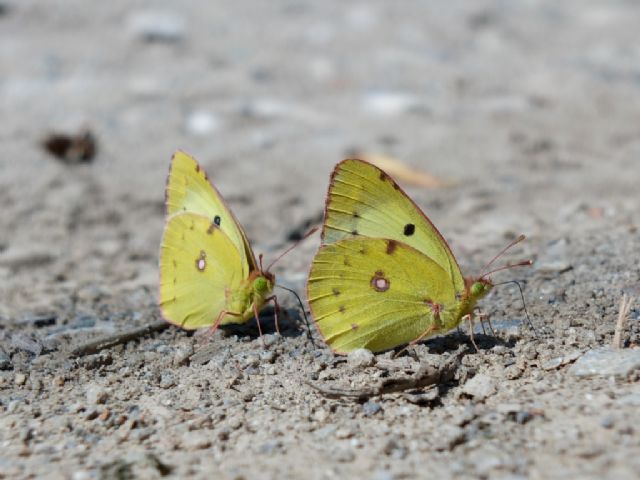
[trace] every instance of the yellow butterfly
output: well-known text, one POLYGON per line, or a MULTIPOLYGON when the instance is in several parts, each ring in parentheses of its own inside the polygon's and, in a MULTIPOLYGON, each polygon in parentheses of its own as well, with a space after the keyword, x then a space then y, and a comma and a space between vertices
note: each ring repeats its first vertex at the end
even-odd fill
MULTIPOLYGON (((467 316, 470 320, 477 301, 488 293, 493 285, 485 273, 476 278, 465 278, 447 243, 437 229, 391 177, 377 167, 362 160, 348 159, 338 164, 332 174, 326 202, 321 246, 312 263, 307 286, 308 301, 317 326, 327 344, 337 353, 346 353, 358 348, 366 348, 376 353, 453 329, 467 316)), ((523 240, 522 235, 507 248, 523 240)), ((505 248, 485 269, 506 250, 505 248)), ((517 265, 530 265, 529 261, 517 265)))
POLYGON ((269 301, 273 301, 276 308, 276 328, 279 332, 277 320, 278 303, 272 292, 275 284, 275 276, 257 264, 254 254, 244 231, 217 191, 209 181, 205 172, 195 160, 179 150, 173 157, 166 187, 166 222, 160 250, 160 306, 163 317, 169 322, 186 329, 206 327, 216 328, 220 325, 244 323, 255 316, 261 334, 258 312, 269 301))

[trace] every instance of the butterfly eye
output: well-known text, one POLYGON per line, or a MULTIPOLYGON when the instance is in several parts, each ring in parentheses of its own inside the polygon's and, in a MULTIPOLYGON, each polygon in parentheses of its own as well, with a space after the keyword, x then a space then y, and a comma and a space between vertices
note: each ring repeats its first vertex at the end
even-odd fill
POLYGON ((477 296, 482 294, 484 292, 485 288, 484 284, 480 282, 476 282, 472 285, 471 290, 471 292, 473 296, 477 296))
POLYGON ((218 215, 217 214, 214 218, 214 223, 218 226, 220 226, 221 222, 221 217, 218 215))

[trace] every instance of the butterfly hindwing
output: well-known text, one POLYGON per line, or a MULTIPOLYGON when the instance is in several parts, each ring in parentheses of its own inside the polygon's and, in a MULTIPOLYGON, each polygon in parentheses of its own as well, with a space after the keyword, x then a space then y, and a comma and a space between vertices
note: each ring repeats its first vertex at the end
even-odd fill
POLYGON ((410 246, 424 254, 444 269, 457 291, 464 289, 464 281, 458 265, 445 240, 434 226, 391 177, 377 167, 363 160, 349 159, 338 164, 333 172, 327 198, 322 236, 323 244, 329 244, 353 235, 392 239, 410 246))
POLYGON ((177 151, 173 157, 166 187, 166 212, 167 218, 179 212, 192 212, 206 217, 210 223, 214 223, 225 233, 248 264, 250 270, 255 269, 256 265, 254 255, 245 233, 237 220, 224 201, 222 197, 209 181, 206 173, 194 158, 183 152, 177 151))
POLYGON ((366 348, 373 351, 385 350, 413 340, 430 329, 430 334, 436 334, 457 315, 456 291, 448 273, 434 261, 416 249, 392 239, 374 238, 356 236, 343 239, 321 246, 312 264, 308 282, 308 299, 316 323, 326 342, 338 353, 345 353, 357 348, 366 348))
POLYGON ((165 319, 170 322, 186 329, 193 329, 213 325, 220 312, 224 310, 229 294, 238 290, 249 274, 248 267, 240 254, 236 245, 223 230, 211 222, 210 218, 189 211, 175 214, 168 218, 164 232, 160 252, 160 308, 165 319))

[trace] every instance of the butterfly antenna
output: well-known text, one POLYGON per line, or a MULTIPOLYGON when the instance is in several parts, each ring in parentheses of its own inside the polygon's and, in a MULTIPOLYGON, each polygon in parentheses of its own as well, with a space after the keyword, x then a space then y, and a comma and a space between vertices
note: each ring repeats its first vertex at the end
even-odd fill
POLYGON ((261 252, 259 255, 259 263, 260 271, 264 271, 263 268, 263 255, 261 252))
POLYGON ((296 291, 294 290, 279 284, 276 284, 275 286, 288 291, 294 294, 298 301, 307 327, 307 335, 313 347, 316 348, 313 338, 309 321, 304 307, 300 297, 296 291))
MULTIPOLYGON (((318 230, 318 227, 315 227, 310 230, 301 238, 283 252, 274 260, 269 264, 266 270, 267 271, 270 271, 271 267, 278 261, 288 253, 295 248, 304 240, 310 236, 318 230)), ((264 271, 261 266, 261 270, 264 271)))
POLYGON ((479 277, 481 279, 496 272, 516 267, 525 266, 530 266, 533 264, 532 260, 526 260, 513 264, 508 264, 495 269, 490 271, 483 274, 479 277))
POLYGON ((490 266, 508 250, 522 241, 526 238, 525 235, 522 234, 511 242, 504 248, 489 262, 483 267, 480 274, 480 278, 481 278, 489 274, 488 273, 484 273, 490 266))
POLYGON ((527 310, 522 288, 519 281, 514 280, 503 282, 493 285, 495 286, 508 284, 513 283, 517 285, 520 293, 526 318, 528 323, 536 338, 539 338, 538 333, 533 324, 531 320, 527 310))

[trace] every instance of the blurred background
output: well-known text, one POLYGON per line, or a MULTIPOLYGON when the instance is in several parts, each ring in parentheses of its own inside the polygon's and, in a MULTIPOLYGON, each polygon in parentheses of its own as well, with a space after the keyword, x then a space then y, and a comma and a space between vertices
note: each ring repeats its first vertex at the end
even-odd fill
MULTIPOLYGON (((640 47, 638 41, 640 5, 630 1, 598 1, 310 2, 113 1, 109 2, 1 0, 0 11, 0 317, 10 322, 38 312, 76 312, 84 302, 88 309, 123 292, 138 292, 150 306, 155 299, 157 254, 163 223, 163 189, 170 158, 176 148, 189 152, 201 162, 246 229, 257 251, 273 256, 293 238, 320 219, 331 167, 347 155, 378 156, 434 177, 447 185, 436 188, 412 184, 412 173, 399 178, 472 270, 520 231, 532 238, 522 253, 533 257, 564 238, 620 226, 633 229, 638 217, 638 155, 640 148, 640 47)), ((296 286, 301 286, 315 246, 313 239, 284 261, 279 270, 296 286)))

